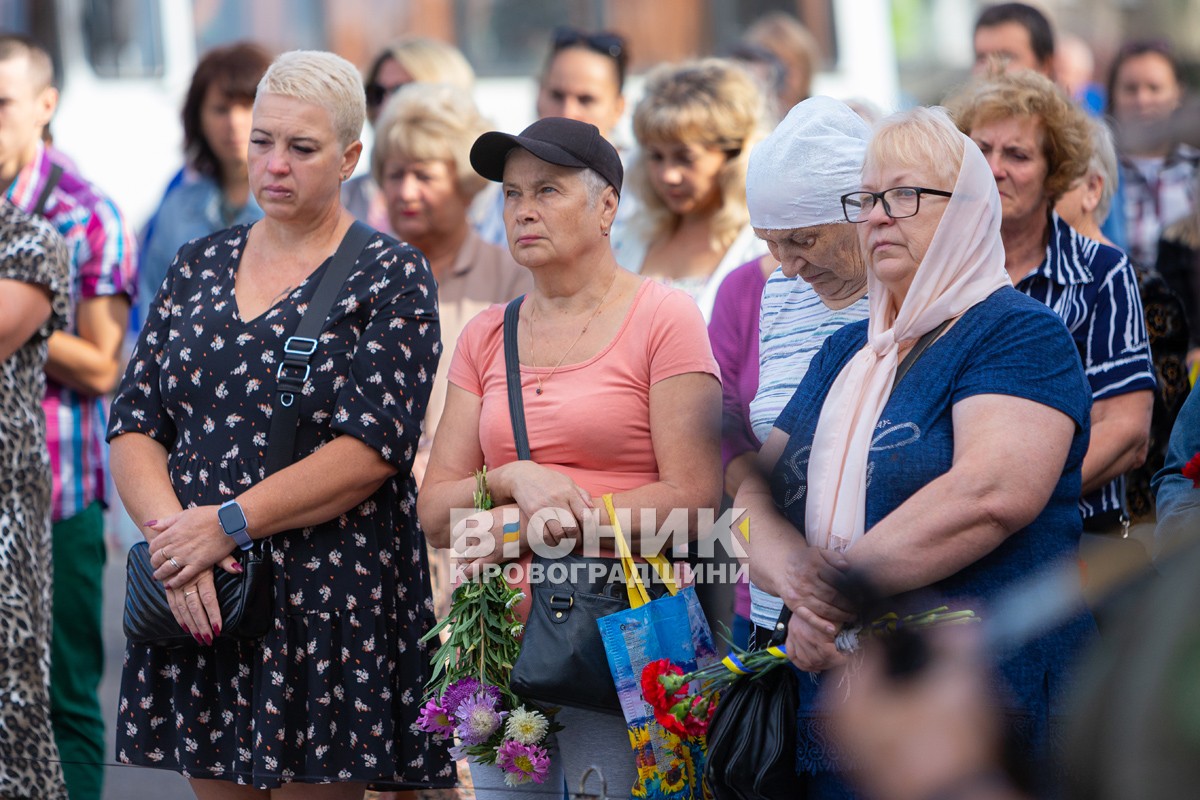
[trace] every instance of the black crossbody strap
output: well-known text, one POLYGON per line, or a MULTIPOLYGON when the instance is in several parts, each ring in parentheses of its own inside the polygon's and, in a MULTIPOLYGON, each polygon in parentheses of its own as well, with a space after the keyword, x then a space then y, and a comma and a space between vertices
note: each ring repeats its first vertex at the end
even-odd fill
POLYGON ((32 210, 32 214, 36 215, 40 217, 45 217, 45 210, 52 193, 59 183, 64 173, 63 167, 56 163, 52 163, 47 179, 32 210))
POLYGON ((311 361, 317 349, 320 334, 343 284, 353 269, 359 255, 374 233, 373 229, 361 222, 356 221, 345 234, 304 313, 295 333, 285 341, 283 357, 277 371, 277 382, 267 446, 266 471, 269 476, 293 463, 299 411, 298 397, 309 375, 311 361))
POLYGON ((892 387, 893 391, 915 362, 946 328, 952 320, 948 319, 922 336, 908 353, 898 366, 892 387))
POLYGON ((511 301, 506 307, 503 326, 504 348, 509 407, 518 460, 531 460, 531 454, 525 421, 518 349, 518 332, 519 312, 524 294, 511 301))

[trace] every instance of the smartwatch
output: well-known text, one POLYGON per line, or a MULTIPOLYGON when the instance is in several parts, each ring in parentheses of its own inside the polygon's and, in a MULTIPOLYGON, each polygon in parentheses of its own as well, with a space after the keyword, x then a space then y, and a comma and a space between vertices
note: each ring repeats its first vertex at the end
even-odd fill
POLYGON ((242 550, 249 550, 253 545, 253 541, 247 532, 247 521, 242 509, 236 500, 229 500, 221 505, 218 510, 218 520, 225 534, 233 539, 242 550))

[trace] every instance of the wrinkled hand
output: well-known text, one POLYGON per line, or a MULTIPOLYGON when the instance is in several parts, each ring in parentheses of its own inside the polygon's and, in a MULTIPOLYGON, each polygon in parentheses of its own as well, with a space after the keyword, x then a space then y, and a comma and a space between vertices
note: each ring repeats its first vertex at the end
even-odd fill
POLYGON ((887 674, 884 648, 877 642, 868 641, 845 686, 837 676, 830 677, 820 703, 830 715, 834 737, 862 768, 851 774, 868 796, 891 800, 904 800, 940 796, 945 787, 957 785, 971 776, 989 775, 1000 770, 1000 722, 988 682, 989 669, 979 649, 978 633, 967 625, 928 632, 934 656, 922 671, 897 681, 887 674))
POLYGON ((800 669, 809 672, 820 672, 846 663, 846 656, 838 651, 834 642, 841 625, 822 618, 806 607, 793 608, 793 614, 788 626, 787 647, 788 658, 800 669))
POLYGON ((544 540, 553 546, 566 537, 578 538, 581 530, 583 521, 589 517, 593 504, 591 496, 570 478, 557 471, 526 461, 520 461, 498 468, 506 470, 504 480, 511 489, 512 500, 518 505, 523 518, 529 519, 534 528, 544 529, 544 540), (558 514, 547 519, 547 515, 554 509, 560 510, 558 514))
POLYGON ((153 577, 169 589, 174 589, 195 584, 201 575, 207 574, 211 583, 211 569, 218 564, 228 572, 239 573, 241 568, 231 554, 237 545, 221 530, 217 515, 217 506, 201 506, 188 509, 156 521, 146 527, 153 533, 148 537, 151 553, 151 564, 156 570, 153 577))
POLYGON ((809 546, 800 546, 766 550, 760 547, 750 549, 750 576, 759 585, 774 592, 797 614, 801 608, 807 608, 817 616, 839 626, 854 619, 853 607, 835 588, 841 575, 849 566, 845 557, 835 551, 809 546))

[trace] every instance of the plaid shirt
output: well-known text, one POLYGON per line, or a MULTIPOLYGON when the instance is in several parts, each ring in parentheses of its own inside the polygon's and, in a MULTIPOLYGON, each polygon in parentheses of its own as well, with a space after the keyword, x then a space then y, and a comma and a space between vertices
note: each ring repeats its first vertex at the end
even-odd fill
MULTIPOLYGON (((1080 235, 1055 214, 1051 218, 1051 237, 1043 263, 1018 283, 1016 288, 1051 308, 1064 322, 1075 340, 1092 393, 1093 402, 1140 390, 1153 390, 1156 385, 1136 273, 1125 253, 1080 235)), ((1124 506, 1124 476, 1081 499, 1079 508, 1084 519, 1106 512, 1121 510, 1124 506)))
MULTIPOLYGON (((115 205, 76 173, 70 162, 39 144, 35 157, 19 173, 6 193, 10 202, 31 214, 46 184, 53 162, 65 169, 44 207, 44 216, 66 240, 71 260, 71 298, 73 307, 91 298, 124 294, 134 299, 136 283, 136 238, 115 205)), ((47 424, 47 438, 53 472, 52 520, 57 521, 76 515, 96 500, 105 501, 106 472, 104 437, 106 425, 102 398, 82 395, 47 377, 44 407, 47 424)), ((66 332, 76 335, 76 322, 72 314, 66 332)))
POLYGON ((1196 206, 1196 183, 1197 171, 1200 166, 1200 150, 1181 144, 1164 159, 1136 159, 1122 156, 1120 164, 1121 196, 1126 223, 1126 240, 1130 257, 1136 265, 1149 269, 1155 266, 1159 239, 1163 230, 1173 223, 1189 215, 1196 206))

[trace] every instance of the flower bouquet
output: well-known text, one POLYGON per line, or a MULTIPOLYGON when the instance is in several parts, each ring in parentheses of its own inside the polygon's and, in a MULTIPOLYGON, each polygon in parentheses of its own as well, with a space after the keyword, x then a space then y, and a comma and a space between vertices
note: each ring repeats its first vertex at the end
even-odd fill
MULTIPOLYGON (((786 645, 771 646, 762 650, 750 651, 731 645, 731 651, 724 658, 705 667, 688 672, 664 658, 651 662, 642 670, 641 685, 644 698, 654 711, 656 719, 663 727, 682 738, 689 738, 706 734, 722 691, 744 677, 759 676, 787 662, 786 645)), ((902 617, 894 613, 888 613, 869 623, 845 628, 836 636, 835 645, 839 651, 847 653, 857 651, 867 639, 888 635, 902 629, 907 630, 977 622, 979 618, 970 610, 952 611, 945 605, 923 612, 902 617)))
MULTIPOLYGON (((528 707, 509 691, 509 675, 520 648, 520 639, 523 629, 514 609, 524 598, 524 593, 511 588, 500 575, 489 574, 456 587, 448 615, 423 637, 424 642, 448 633, 433 659, 433 669, 416 727, 447 741, 457 741, 449 750, 454 759, 470 758, 477 763, 499 767, 508 786, 543 782, 549 770, 550 760, 545 739, 557 728, 542 709, 528 707)), ((486 469, 476 473, 475 508, 487 511, 493 506, 486 486, 486 469)))

